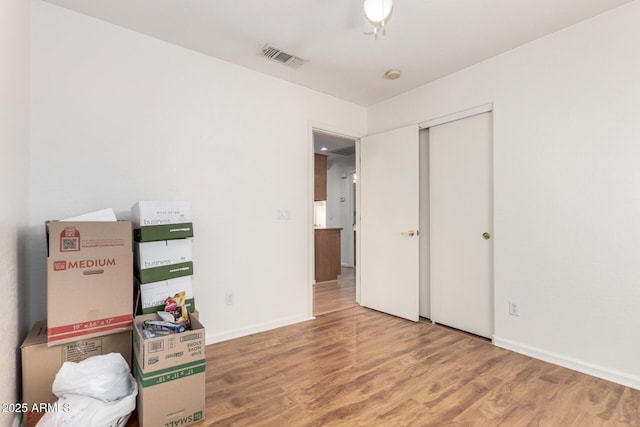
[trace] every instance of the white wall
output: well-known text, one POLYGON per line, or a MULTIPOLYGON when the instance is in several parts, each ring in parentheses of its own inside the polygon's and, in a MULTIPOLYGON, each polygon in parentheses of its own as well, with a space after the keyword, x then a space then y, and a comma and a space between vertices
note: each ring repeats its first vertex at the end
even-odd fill
POLYGON ((45 259, 43 221, 112 206, 122 220, 129 217, 129 207, 139 200, 191 200, 194 219, 194 295, 210 342, 306 319, 311 316, 309 262, 311 230, 313 162, 311 140, 311 122, 363 134, 367 120, 364 108, 172 45, 36 0, 32 3, 32 124, 30 238, 32 321, 45 316, 45 259), (278 210, 289 210, 290 220, 276 220, 278 210), (235 305, 225 306, 226 292, 234 293, 235 305))
MULTIPOLYGON (((24 271, 24 243, 28 202, 27 196, 28 190, 29 116, 28 108, 29 92, 29 3, 22 0, 8 0, 0 3, 0 81, 0 166, 0 251, 0 292, 3 302, 3 308, 0 312, 1 337, 4 349, 0 354, 0 365, 2 369, 2 378, 0 390, 0 403, 19 402, 20 355, 19 347, 27 331, 26 318, 26 301, 24 271)), ((14 420, 14 414, 2 412, 0 416, 0 426, 11 426, 14 420)))
POLYGON ((639 244, 640 240, 640 55, 640 1, 633 2, 370 108, 368 112, 369 134, 416 123, 488 102, 494 102, 495 340, 496 344, 640 388, 640 338, 639 244), (520 303, 520 317, 508 316, 508 300, 520 303))
POLYGON ((352 184, 351 173, 355 173, 355 155, 349 155, 351 156, 337 157, 328 160, 327 179, 327 200, 326 204, 327 214, 327 226, 344 228, 341 232, 341 261, 342 265, 353 266, 354 262, 353 251, 353 233, 352 229, 353 217, 351 199, 351 188, 352 184), (346 174, 347 178, 343 178, 346 174), (340 198, 344 198, 343 202, 340 198))

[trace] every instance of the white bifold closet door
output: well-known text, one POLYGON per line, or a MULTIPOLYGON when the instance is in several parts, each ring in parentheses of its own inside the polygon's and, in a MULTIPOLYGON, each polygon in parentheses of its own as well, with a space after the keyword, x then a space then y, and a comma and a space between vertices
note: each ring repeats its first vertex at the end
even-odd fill
POLYGON ((429 128, 429 183, 430 205, 430 265, 431 321, 490 338, 493 333, 493 257, 492 170, 492 114, 487 112, 429 128))

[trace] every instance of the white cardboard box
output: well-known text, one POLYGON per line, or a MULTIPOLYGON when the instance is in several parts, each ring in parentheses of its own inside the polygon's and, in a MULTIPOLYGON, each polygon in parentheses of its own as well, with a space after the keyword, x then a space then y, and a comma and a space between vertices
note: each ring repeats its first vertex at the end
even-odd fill
POLYGON ((140 284, 140 299, 142 314, 154 313, 158 311, 163 310, 166 298, 174 296, 178 292, 184 291, 186 295, 187 310, 191 312, 195 310, 192 281, 191 275, 179 278, 144 284, 140 284))
POLYGON ((172 240, 167 240, 147 242, 134 242, 135 267, 140 270, 160 267, 164 266, 192 261, 192 243, 191 239, 176 239, 172 240))
POLYGON ((191 213, 191 203, 186 201, 140 201, 133 205, 131 209, 133 226, 137 228, 148 226, 191 223, 192 222, 191 213))

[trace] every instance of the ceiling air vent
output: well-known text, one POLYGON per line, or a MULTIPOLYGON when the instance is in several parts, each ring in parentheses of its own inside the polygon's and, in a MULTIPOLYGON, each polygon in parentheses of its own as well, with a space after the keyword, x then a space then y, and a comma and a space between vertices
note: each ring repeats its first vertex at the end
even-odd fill
POLYGON ((270 60, 287 66, 291 68, 298 68, 306 62, 308 62, 304 59, 283 51, 277 48, 267 45, 266 45, 261 48, 260 53, 261 55, 270 60))

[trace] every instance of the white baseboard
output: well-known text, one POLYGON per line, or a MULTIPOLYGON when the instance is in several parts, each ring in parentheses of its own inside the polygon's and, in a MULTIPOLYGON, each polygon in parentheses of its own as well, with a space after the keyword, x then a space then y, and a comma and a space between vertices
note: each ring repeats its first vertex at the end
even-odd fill
POLYGON ((276 320, 275 321, 258 324, 223 332, 210 334, 206 334, 206 345, 212 344, 257 333, 262 332, 281 327, 314 319, 314 317, 304 314, 276 320))
POLYGON ((541 360, 596 377, 629 387, 640 390, 640 377, 639 377, 616 371, 562 355, 526 345, 513 341, 494 336, 493 339, 493 344, 499 347, 519 353, 541 360))

